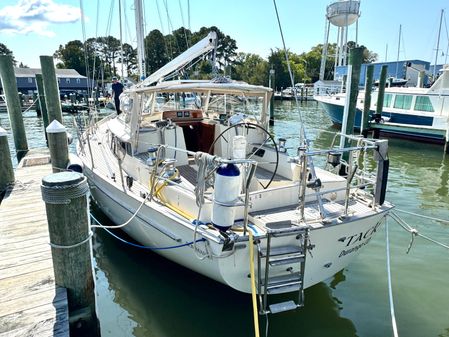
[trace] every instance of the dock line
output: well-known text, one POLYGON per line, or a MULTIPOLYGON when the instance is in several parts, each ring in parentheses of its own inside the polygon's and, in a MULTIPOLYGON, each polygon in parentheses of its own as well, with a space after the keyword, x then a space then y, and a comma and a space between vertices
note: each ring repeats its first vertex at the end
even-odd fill
MULTIPOLYGON (((197 242, 202 242, 207 240, 205 238, 201 238, 195 241, 187 242, 183 244, 173 246, 159 247, 153 247, 141 245, 134 243, 128 241, 122 238, 111 232, 108 228, 114 228, 114 226, 104 226, 91 214, 90 213, 91 218, 99 225, 95 226, 95 227, 104 229, 105 231, 115 238, 124 243, 138 248, 152 250, 163 250, 174 249, 192 245, 193 244, 197 242)), ((119 228, 121 227, 117 227, 115 228, 119 228)))
POLYGON ((386 247, 387 266, 388 286, 389 302, 390 308, 390 312, 391 318, 394 337, 398 337, 398 334, 396 321, 394 307, 394 306, 391 277, 390 256, 389 232, 388 223, 388 218, 386 218, 385 221, 385 225, 386 247))

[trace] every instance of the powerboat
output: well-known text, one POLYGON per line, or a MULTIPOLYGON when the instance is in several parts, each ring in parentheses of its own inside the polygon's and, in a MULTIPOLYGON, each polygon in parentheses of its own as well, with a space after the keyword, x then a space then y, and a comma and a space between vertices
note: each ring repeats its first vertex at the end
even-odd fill
MULTIPOLYGON (((372 126, 378 128, 382 131, 389 134, 433 142, 442 142, 449 139, 449 65, 445 65, 440 75, 430 88, 412 87, 386 87, 385 91, 381 116, 374 118, 377 105, 378 90, 373 91, 372 94, 369 118, 372 126)), ((329 115, 333 123, 341 125, 343 118, 343 112, 347 94, 342 90, 338 91, 316 87, 314 98, 329 115)), ((360 90, 356 104, 355 127, 360 128, 365 92, 360 90)))

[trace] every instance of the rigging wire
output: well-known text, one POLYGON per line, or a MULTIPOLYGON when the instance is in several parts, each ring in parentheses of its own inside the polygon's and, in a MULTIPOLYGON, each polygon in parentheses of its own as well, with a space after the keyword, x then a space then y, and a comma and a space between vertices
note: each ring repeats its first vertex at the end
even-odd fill
MULTIPOLYGON (((174 29, 173 26, 169 13, 168 9, 168 5, 167 0, 164 0, 163 2, 165 7, 167 18, 167 23, 169 32, 173 33, 174 29)), ((172 34, 173 37, 175 42, 176 42, 176 46, 179 53, 181 53, 181 49, 180 49, 178 41, 174 35, 172 34)), ((175 53, 171 53, 169 59, 173 59, 174 58, 173 54, 175 53)))
MULTIPOLYGON (((289 59, 288 55, 288 51, 286 47, 285 41, 282 28, 278 11, 276 3, 276 0, 273 0, 273 2, 276 14, 278 24, 280 32, 284 50, 287 65, 290 79, 292 86, 293 88, 294 86, 294 81, 289 59)), ((305 130, 302 113, 299 107, 296 91, 294 91, 295 95, 296 106, 298 107, 299 116, 300 120, 300 140, 301 144, 304 140, 308 146, 308 142, 305 130)))
MULTIPOLYGON (((87 47, 86 42, 86 35, 85 18, 84 11, 83 0, 79 0, 80 5, 81 17, 82 32, 84 49, 84 53, 85 69, 87 77, 87 96, 90 97, 92 91, 90 87, 90 80, 89 78, 90 72, 88 60, 88 56, 86 48, 87 47)), ((88 102, 89 104, 89 99, 88 102)))
POLYGON ((186 46, 188 48, 189 48, 189 44, 188 40, 187 35, 185 24, 183 10, 181 3, 181 0, 178 0, 180 10, 181 14, 182 25, 183 29, 184 35, 186 46))

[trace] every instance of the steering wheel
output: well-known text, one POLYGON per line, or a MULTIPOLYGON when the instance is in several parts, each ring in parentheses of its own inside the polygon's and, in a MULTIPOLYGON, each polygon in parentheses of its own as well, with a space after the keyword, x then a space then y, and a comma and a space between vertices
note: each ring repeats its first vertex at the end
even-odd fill
MULTIPOLYGON (((216 137, 212 143, 209 149, 209 154, 213 154, 214 147, 219 139, 223 138, 225 142, 229 144, 231 137, 235 135, 239 135, 239 128, 242 128, 246 130, 246 135, 248 135, 250 129, 259 129, 263 131, 267 136, 262 144, 256 143, 258 144, 250 143, 246 145, 254 146, 253 147, 249 154, 246 155, 246 159, 251 159, 254 155, 261 156, 257 153, 268 143, 272 143, 271 144, 275 150, 276 156, 276 161, 273 163, 269 163, 274 165, 274 169, 270 178, 266 186, 259 181, 259 184, 264 188, 262 189, 267 189, 274 179, 276 175, 277 170, 279 163, 279 153, 277 145, 272 135, 264 128, 259 125, 252 123, 247 122, 243 122, 231 126, 227 128, 216 137), (231 132, 234 130, 234 133, 231 132)), ((244 132, 242 132, 243 137, 244 136, 244 132)), ((256 174, 257 172, 257 167, 256 168, 256 174)))

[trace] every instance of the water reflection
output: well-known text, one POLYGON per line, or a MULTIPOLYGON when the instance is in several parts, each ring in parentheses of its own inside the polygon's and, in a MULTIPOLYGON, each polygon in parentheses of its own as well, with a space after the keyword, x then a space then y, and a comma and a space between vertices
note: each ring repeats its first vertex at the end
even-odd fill
MULTIPOLYGON (((102 325, 102 336, 156 336, 160 337, 193 336, 205 337, 214 336, 253 336, 253 323, 251 295, 243 294, 184 268, 151 252, 124 245, 101 230, 97 230, 95 234, 94 254, 97 267, 98 303, 102 325), (108 322, 108 316, 120 317, 115 323, 108 322), (115 330, 110 329, 111 324, 117 325, 115 330)), ((355 327, 349 319, 339 317, 339 303, 333 296, 327 284, 321 283, 305 291, 306 299, 305 308, 295 312, 289 312, 269 317, 269 336, 331 336, 356 336, 355 327), (317 316, 321 323, 317 325, 317 316)), ((273 299, 280 301, 291 299, 287 294, 273 299)), ((108 221, 95 209, 96 216, 102 217, 102 221, 108 221)), ((263 331, 266 322, 262 318, 261 325, 263 331)), ((118 234, 124 236, 123 231, 118 234)))

